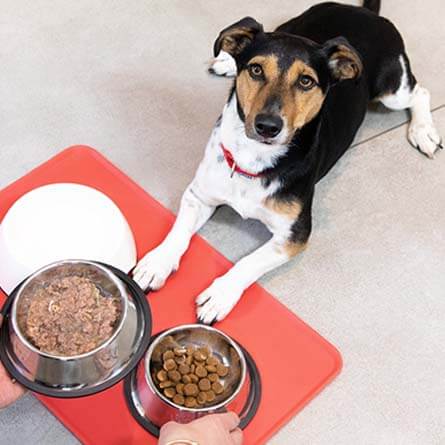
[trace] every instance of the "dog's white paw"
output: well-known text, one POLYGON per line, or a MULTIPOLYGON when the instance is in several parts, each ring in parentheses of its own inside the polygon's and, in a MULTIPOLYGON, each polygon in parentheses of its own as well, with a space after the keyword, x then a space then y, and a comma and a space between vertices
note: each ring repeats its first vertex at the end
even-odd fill
POLYGON ((196 300, 198 306, 197 311, 198 322, 208 324, 212 324, 213 322, 220 321, 227 316, 239 300, 244 290, 236 287, 223 277, 215 280, 205 291, 200 294, 196 300))
POLYGON ((161 246, 146 254, 145 256, 137 265, 133 273, 133 277, 140 287, 145 290, 147 289, 156 290, 160 289, 165 283, 170 274, 178 268, 178 261, 170 255, 161 246))
POLYGON ((221 50, 216 58, 213 59, 209 66, 208 71, 212 74, 219 75, 217 76, 235 77, 237 73, 237 68, 236 63, 234 59, 230 54, 226 52, 221 50))
POLYGON ((412 122, 409 127, 408 132, 408 138, 410 143, 419 150, 427 156, 432 159, 436 150, 443 148, 441 138, 433 123, 412 122))

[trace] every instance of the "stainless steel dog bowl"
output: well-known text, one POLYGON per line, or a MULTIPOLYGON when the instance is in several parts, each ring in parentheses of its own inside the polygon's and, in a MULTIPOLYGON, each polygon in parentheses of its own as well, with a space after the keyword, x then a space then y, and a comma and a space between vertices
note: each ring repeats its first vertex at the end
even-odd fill
POLYGON ((126 275, 110 267, 89 261, 69 260, 52 264, 41 269, 26 280, 13 295, 12 307, 7 315, 8 321, 8 329, 2 328, 2 339, 5 345, 0 352, 0 357, 9 371, 18 381, 34 391, 58 397, 75 397, 91 394, 105 389, 124 377, 140 359, 148 344, 151 332, 151 315, 144 295, 126 275), (80 355, 67 357, 49 354, 41 351, 31 344, 24 336, 18 320, 18 314, 30 300, 37 289, 57 278, 69 277, 74 275, 88 278, 95 283, 104 296, 119 298, 121 305, 121 313, 119 322, 110 338, 93 350, 80 355))
POLYGON ((154 435, 158 435, 160 427, 167 422, 173 420, 181 423, 185 423, 211 413, 222 412, 229 410, 237 412, 241 416, 246 416, 242 421, 242 426, 246 426, 256 412, 261 394, 261 388, 258 370, 249 354, 226 334, 214 328, 199 324, 191 324, 177 327, 165 331, 154 338, 144 358, 136 369, 126 378, 125 387, 127 403, 131 412, 138 422, 154 435), (161 368, 161 355, 166 349, 178 345, 186 347, 191 345, 199 347, 206 346, 219 358, 224 365, 230 368, 228 376, 224 378, 225 392, 216 399, 214 404, 206 407, 190 408, 176 404, 161 393, 152 378, 153 374, 161 368))

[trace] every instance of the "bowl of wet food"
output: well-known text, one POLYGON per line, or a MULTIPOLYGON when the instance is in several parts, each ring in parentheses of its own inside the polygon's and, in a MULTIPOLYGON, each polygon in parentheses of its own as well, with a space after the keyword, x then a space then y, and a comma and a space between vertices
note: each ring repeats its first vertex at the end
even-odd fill
POLYGON ((151 330, 151 314, 145 295, 129 277, 115 268, 90 261, 70 260, 52 264, 39 270, 21 284, 10 296, 3 310, 6 319, 1 330, 0 358, 13 377, 31 390, 55 397, 78 397, 95 393, 108 388, 123 378, 135 367, 145 351, 150 340, 151 330))
POLYGON ((225 333, 212 327, 198 324, 189 324, 170 329, 154 337, 144 358, 136 369, 125 379, 125 391, 128 407, 138 422, 154 435, 158 435, 160 426, 171 420, 185 423, 208 414, 229 410, 237 412, 241 418, 241 427, 245 427, 255 415, 261 395, 260 376, 253 360, 247 351, 225 333))

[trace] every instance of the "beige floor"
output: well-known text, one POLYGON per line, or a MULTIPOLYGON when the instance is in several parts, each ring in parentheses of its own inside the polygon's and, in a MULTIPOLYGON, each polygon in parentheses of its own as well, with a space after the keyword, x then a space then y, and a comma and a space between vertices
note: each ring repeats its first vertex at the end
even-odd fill
MULTIPOLYGON (((261 279, 264 286, 341 350, 346 366, 338 379, 270 441, 273 445, 309 444, 320 445, 345 444, 437 445, 445 443, 445 299, 445 152, 432 162, 411 148, 405 138, 407 113, 371 112, 357 139, 357 143, 320 185, 314 208, 314 228, 311 246, 302 257, 261 279)), ((127 2, 111 0, 50 1, 46 0, 0 0, 0 167, 0 188, 68 145, 83 143, 96 147, 167 206, 176 211, 180 196, 198 163, 211 128, 222 107, 230 84, 226 80, 209 78, 205 71, 206 60, 210 57, 213 40, 220 29, 247 14, 257 17, 269 30, 316 1, 302 0, 239 1, 231 0, 136 0, 127 2)), ((441 133, 445 136, 445 29, 443 25, 445 6, 443 0, 383 0, 383 13, 396 22, 403 33, 417 78, 431 91, 434 116, 441 133)), ((0 413, 0 443, 69 444, 77 442, 33 397, 29 395, 14 406, 0 413)), ((233 261, 264 241, 268 235, 258 223, 242 220, 228 209, 221 209, 201 234, 233 261)))

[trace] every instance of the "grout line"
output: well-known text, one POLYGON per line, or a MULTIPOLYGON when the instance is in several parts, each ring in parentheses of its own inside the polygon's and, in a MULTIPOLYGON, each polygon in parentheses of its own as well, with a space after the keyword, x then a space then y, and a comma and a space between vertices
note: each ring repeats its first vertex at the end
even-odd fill
MULTIPOLYGON (((374 139, 392 131, 403 126, 408 123, 408 121, 404 121, 404 122, 385 130, 379 133, 352 145, 351 144, 351 148, 355 147, 368 142, 374 139)), ((433 113, 444 108, 445 108, 445 104, 444 104, 431 109, 431 113, 433 113)))

